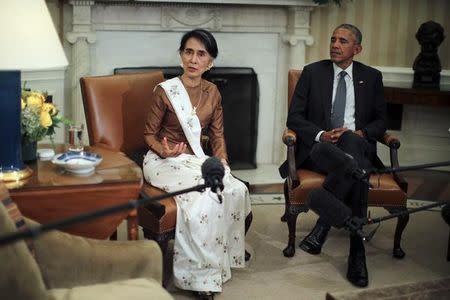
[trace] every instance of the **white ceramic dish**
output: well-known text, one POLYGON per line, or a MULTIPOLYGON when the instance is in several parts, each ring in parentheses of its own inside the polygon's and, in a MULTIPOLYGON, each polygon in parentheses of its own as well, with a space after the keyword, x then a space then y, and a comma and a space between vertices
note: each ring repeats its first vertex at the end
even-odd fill
POLYGON ((55 151, 53 149, 41 148, 42 149, 37 149, 37 154, 40 160, 46 161, 48 160, 52 160, 52 159, 55 155, 55 151))
POLYGON ((96 166, 102 161, 102 157, 98 154, 87 152, 65 152, 55 156, 52 161, 53 163, 62 167, 68 172, 78 175, 86 175, 90 174, 94 172, 96 166))

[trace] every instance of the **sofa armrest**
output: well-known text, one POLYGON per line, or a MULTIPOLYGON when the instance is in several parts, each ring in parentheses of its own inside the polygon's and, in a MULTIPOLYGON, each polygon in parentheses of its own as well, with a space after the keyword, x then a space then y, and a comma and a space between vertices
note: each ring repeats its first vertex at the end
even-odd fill
MULTIPOLYGON (((162 256, 160 248, 156 242, 147 240, 137 241, 114 241, 89 239, 57 231, 52 231, 37 238, 34 242, 36 253, 36 259, 40 267, 44 280, 49 288, 69 288, 81 285, 87 285, 134 278, 152 278, 161 284, 162 278, 162 256)), ((33 221, 27 220, 28 224, 37 225, 33 221)))

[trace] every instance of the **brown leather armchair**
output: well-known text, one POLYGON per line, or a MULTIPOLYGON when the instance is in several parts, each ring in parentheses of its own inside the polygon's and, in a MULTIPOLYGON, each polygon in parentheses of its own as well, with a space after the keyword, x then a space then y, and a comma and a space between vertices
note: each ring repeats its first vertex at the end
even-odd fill
MULTIPOLYGON (((149 149, 143 136, 145 121, 149 108, 148 103, 152 100, 154 87, 164 80, 162 71, 119 75, 84 77, 80 79, 81 89, 85 112, 90 145, 100 146, 123 152, 141 166, 144 156, 149 149)), ((160 246, 164 255, 169 240, 174 238, 176 219, 176 204, 174 198, 169 198, 157 202, 145 207, 138 208, 138 224, 143 227, 144 237, 155 240, 160 246)), ((166 193, 144 182, 142 193, 150 197, 158 196, 166 193)))
MULTIPOLYGON (((306 204, 306 197, 311 190, 321 186, 325 176, 309 170, 303 169, 296 169, 295 154, 296 135, 292 130, 286 129, 283 135, 283 141, 287 148, 287 157, 289 169, 289 175, 284 185, 285 205, 285 212, 281 219, 287 223, 289 232, 289 238, 287 247, 283 251, 284 256, 291 257, 295 254, 295 242, 296 224, 299 213, 308 211, 306 204)), ((369 192, 368 206, 374 206, 383 207, 392 213, 406 210, 407 193, 407 182, 397 174, 372 174, 369 179, 373 187, 369 192)), ((403 258, 405 254, 400 245, 401 237, 409 219, 408 215, 398 217, 394 240, 393 251, 393 256, 397 258, 403 258)), ((382 140, 379 141, 390 148, 390 159, 392 167, 398 167, 397 149, 401 146, 399 140, 391 135, 386 133, 382 140)), ((291 99, 297 83, 301 74, 300 70, 290 69, 288 75, 288 106, 290 105, 291 99)), ((383 167, 382 163, 378 158, 375 167, 383 167)))

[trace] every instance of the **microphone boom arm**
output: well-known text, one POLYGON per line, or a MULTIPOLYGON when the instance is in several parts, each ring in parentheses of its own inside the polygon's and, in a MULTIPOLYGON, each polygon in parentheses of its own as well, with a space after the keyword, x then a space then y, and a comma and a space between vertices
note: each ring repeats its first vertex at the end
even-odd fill
POLYGON ((445 161, 441 162, 431 163, 426 164, 414 165, 410 166, 396 167, 391 167, 380 169, 373 168, 368 172, 366 173, 376 173, 378 174, 391 173, 407 171, 423 169, 432 168, 437 167, 450 166, 450 161, 445 161))
POLYGON ((440 206, 444 205, 448 203, 447 201, 442 201, 438 202, 435 202, 427 205, 412 209, 408 210, 406 210, 391 214, 383 217, 373 218, 369 218, 366 224, 370 224, 379 223, 386 220, 405 215, 410 214, 421 211, 440 206))
POLYGON ((366 222, 361 225, 375 224, 375 223, 379 225, 363 238, 366 241, 370 241, 381 224, 381 222, 390 219, 395 218, 401 216, 407 215, 432 208, 444 205, 448 203, 448 201, 439 201, 441 202, 436 202, 420 207, 408 210, 401 211, 396 213, 390 214, 386 216, 375 218, 368 218, 366 222))
POLYGON ((211 186, 207 184, 200 184, 200 185, 169 193, 150 198, 151 197, 144 196, 144 198, 136 200, 129 200, 128 202, 114 206, 94 211, 88 212, 64 219, 36 226, 23 231, 10 233, 5 235, 0 236, 0 246, 2 246, 26 238, 35 238, 41 234, 51 230, 63 228, 68 226, 95 218, 104 216, 125 210, 129 210, 144 206, 152 202, 175 196, 181 194, 195 191, 199 192, 203 192, 206 188, 211 186))

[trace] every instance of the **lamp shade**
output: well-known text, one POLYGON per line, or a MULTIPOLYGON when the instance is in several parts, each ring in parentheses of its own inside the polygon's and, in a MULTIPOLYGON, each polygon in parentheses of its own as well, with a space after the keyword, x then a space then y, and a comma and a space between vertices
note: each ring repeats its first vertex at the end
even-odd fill
POLYGON ((21 88, 20 71, 57 68, 65 67, 68 63, 48 10, 46 3, 42 0, 0 0, 0 7, 0 117, 0 180, 7 181, 20 180, 32 174, 22 161, 21 144, 21 88))
POLYGON ((10 0, 0 2, 0 28, 2 28, 0 35, 1 39, 0 56, 0 70, 30 70, 56 68, 67 66, 67 60, 51 18, 46 4, 44 0, 10 0))

